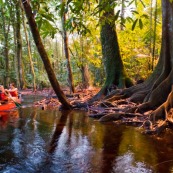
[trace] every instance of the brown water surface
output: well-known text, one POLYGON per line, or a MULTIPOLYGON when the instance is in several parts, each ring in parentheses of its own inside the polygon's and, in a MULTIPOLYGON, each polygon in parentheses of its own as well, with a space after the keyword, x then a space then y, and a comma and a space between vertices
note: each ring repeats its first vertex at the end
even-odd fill
POLYGON ((5 114, 3 119, 0 120, 0 172, 7 173, 150 173, 154 172, 159 173, 169 173, 173 172, 173 131, 167 131, 165 135, 160 137, 153 137, 142 134, 138 129, 134 127, 118 126, 113 123, 109 123, 103 124, 93 119, 89 118, 86 112, 78 111, 72 111, 60 112, 56 110, 43 110, 30 106, 34 99, 32 98, 23 101, 23 108, 7 112, 0 112, 0 115, 5 114))

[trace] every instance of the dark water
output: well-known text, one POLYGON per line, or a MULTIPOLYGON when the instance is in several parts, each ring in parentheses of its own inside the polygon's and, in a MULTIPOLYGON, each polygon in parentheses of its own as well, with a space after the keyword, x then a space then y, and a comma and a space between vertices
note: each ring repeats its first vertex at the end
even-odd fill
POLYGON ((87 113, 78 111, 68 112, 59 112, 55 110, 42 110, 31 107, 31 102, 37 98, 24 99, 24 108, 10 112, 0 113, 1 114, 6 114, 5 118, 0 120, 0 172, 7 173, 89 173, 149 173, 153 172, 160 173, 169 173, 173 172, 173 133, 169 130, 164 136, 155 138, 142 134, 135 127, 118 126, 113 123, 106 124, 102 124, 88 117, 87 113))

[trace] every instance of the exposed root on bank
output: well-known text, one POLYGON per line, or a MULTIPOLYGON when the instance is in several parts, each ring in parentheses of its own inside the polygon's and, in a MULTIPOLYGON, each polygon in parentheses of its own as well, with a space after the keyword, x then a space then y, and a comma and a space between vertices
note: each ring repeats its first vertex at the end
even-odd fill
MULTIPOLYGON (((117 89, 113 91, 107 96, 99 100, 95 101, 91 103, 90 100, 98 91, 98 90, 93 91, 85 90, 80 91, 72 95, 67 93, 66 96, 70 102, 74 110, 75 109, 87 111, 90 117, 98 119, 98 121, 103 122, 113 122, 116 124, 123 124, 127 125, 136 126, 145 133, 150 134, 161 134, 165 129, 170 127, 173 123, 173 91, 171 91, 172 82, 170 74, 165 80, 156 87, 151 88, 151 84, 147 82, 125 89, 117 89), (148 93, 150 93, 150 97, 148 97, 148 93)), ((50 97, 43 100, 34 104, 39 107, 39 106, 43 109, 56 108, 60 109, 61 105, 57 98, 50 97)))
POLYGON ((171 87, 173 82, 172 77, 172 70, 167 78, 160 83, 156 82, 152 88, 148 83, 151 88, 147 87, 146 83, 126 89, 120 91, 115 94, 116 90, 111 96, 107 96, 104 100, 96 102, 94 104, 101 107, 111 107, 111 112, 102 111, 102 113, 98 112, 99 116, 97 114, 90 116, 98 118, 102 122, 113 121, 119 124, 136 125, 143 129, 144 133, 151 134, 160 134, 167 128, 172 127, 173 121, 173 91, 171 91, 171 87), (127 117, 128 113, 133 114, 133 117, 127 117), (158 84, 156 88, 156 83, 158 84))

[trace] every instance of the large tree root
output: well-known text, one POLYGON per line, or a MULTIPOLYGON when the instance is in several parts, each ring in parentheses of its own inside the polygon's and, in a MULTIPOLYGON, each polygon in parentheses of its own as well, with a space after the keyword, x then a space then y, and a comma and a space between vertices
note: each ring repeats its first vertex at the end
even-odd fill
MULTIPOLYGON (((168 127, 169 127, 169 124, 173 124, 173 88, 172 90, 168 96, 167 100, 161 105, 151 113, 150 118, 151 121, 155 124, 157 124, 155 128, 153 129, 150 130, 152 131, 150 132, 159 134, 163 131, 168 127)), ((144 111, 144 107, 152 106, 151 105, 150 101, 149 103, 146 103, 141 106, 144 111)))
POLYGON ((153 112, 150 117, 150 118, 152 121, 156 121, 160 119, 167 120, 171 122, 173 122, 172 118, 173 116, 172 116, 173 100, 173 89, 168 96, 167 100, 165 101, 167 102, 165 102, 154 111, 153 112))
MULTIPOLYGON (((144 91, 145 89, 147 93, 152 87, 154 83, 160 74, 160 70, 159 69, 157 74, 157 71, 147 80, 145 82, 132 86, 128 88, 122 89, 118 89, 108 92, 109 88, 106 86, 103 87, 94 97, 90 99, 89 103, 92 103, 99 100, 104 99, 110 99, 115 96, 117 97, 119 94, 119 97, 124 98, 128 98, 132 96, 133 94, 140 93, 140 92, 144 93, 144 91)), ((141 94, 140 98, 140 102, 142 102, 146 95, 147 94, 143 94, 143 96, 143 98, 141 94)), ((139 102, 139 97, 138 100, 137 102, 139 102)), ((116 97, 115 99, 117 99, 116 97)))
MULTIPOLYGON (((139 100, 135 99, 141 96, 142 96, 143 99, 147 94, 148 90, 144 87, 146 85, 141 85, 137 87, 143 88, 143 90, 136 93, 127 99, 123 99, 128 95, 124 94, 128 91, 126 90, 130 91, 130 87, 129 89, 125 89, 126 91, 125 93, 124 90, 123 90, 114 95, 110 95, 112 96, 107 98, 102 102, 105 103, 99 106, 103 106, 104 105, 108 107, 116 105, 116 110, 119 106, 119 112, 116 111, 115 113, 107 114, 102 115, 104 116, 99 117, 101 122, 114 121, 118 122, 119 123, 130 125, 138 124, 139 125, 143 122, 141 128, 142 126, 145 131, 145 133, 152 134, 159 134, 163 132, 169 125, 170 123, 173 124, 173 108, 173 95, 173 91, 171 91, 172 79, 171 75, 169 75, 162 83, 151 92, 151 95, 149 101, 141 104, 137 106, 135 105, 134 105, 129 108, 128 106, 125 108, 120 108, 118 102, 121 104, 125 103, 128 104, 128 102, 133 101, 137 102, 137 103, 141 101, 139 98, 139 100), (136 121, 134 117, 128 117, 127 119, 127 113, 133 113, 131 112, 135 113, 133 115, 137 117, 137 113, 143 114, 143 118, 141 121, 138 117, 136 121), (152 110, 152 112, 149 117, 145 116, 145 112, 150 111, 148 110, 152 110), (168 97, 166 101, 166 99, 167 95, 168 97), (161 104, 161 106, 157 106, 161 104)), ((134 90, 134 87, 131 88, 134 90)))
MULTIPOLYGON (((137 111, 141 113, 145 112, 146 111, 151 109, 154 110, 158 107, 160 106, 160 109, 162 109, 162 104, 170 97, 168 96, 171 91, 171 87, 173 83, 173 70, 172 70, 168 77, 160 83, 161 84, 157 86, 159 87, 157 87, 150 93, 150 97, 149 97, 148 101, 145 102, 139 106, 137 111)), ((160 111, 161 113, 158 112, 158 117, 160 117, 160 113, 161 115, 163 111, 160 111)), ((157 113, 157 110, 156 111, 157 113)))

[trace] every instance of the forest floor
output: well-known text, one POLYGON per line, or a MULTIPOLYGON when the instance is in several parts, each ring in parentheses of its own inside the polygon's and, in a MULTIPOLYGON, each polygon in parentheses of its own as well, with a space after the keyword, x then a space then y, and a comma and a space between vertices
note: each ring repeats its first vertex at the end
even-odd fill
MULTIPOLYGON (((56 109, 60 107, 61 105, 61 104, 58 99, 56 95, 53 90, 54 89, 48 88, 41 90, 33 91, 30 89, 26 89, 19 92, 24 96, 25 95, 29 95, 42 96, 45 98, 40 101, 38 101, 32 104, 36 107, 40 107, 44 109, 56 109)), ((96 94, 100 89, 101 88, 92 88, 88 89, 76 89, 75 93, 73 94, 72 95, 68 89, 64 89, 63 91, 67 98, 69 102, 73 105, 75 104, 75 102, 83 103, 86 102, 96 94)))

